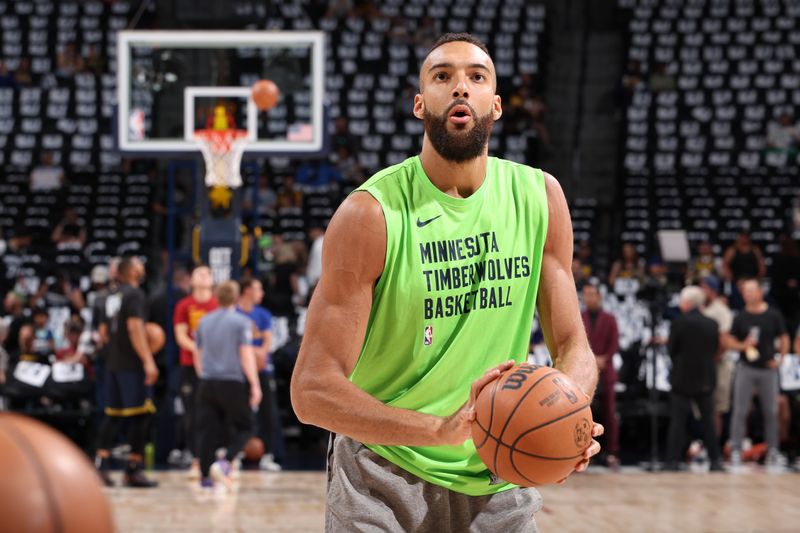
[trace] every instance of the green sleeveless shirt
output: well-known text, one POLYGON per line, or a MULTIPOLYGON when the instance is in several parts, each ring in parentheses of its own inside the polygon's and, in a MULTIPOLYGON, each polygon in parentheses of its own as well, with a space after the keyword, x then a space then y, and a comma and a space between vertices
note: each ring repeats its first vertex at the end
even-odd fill
MULTIPOLYGON (((547 227, 548 204, 542 171, 497 158, 488 158, 485 182, 467 199, 453 198, 434 186, 424 172, 418 155, 378 173, 356 190, 369 192, 382 206, 387 234, 385 266, 374 290, 373 304, 361 353, 350 379, 354 384, 387 405, 439 416, 451 415, 468 399, 471 383, 490 368, 510 359, 522 362, 527 356, 547 227)), ((469 438, 463 445, 431 447, 387 446, 364 443, 369 449, 422 479, 468 495, 487 495, 515 487, 508 482, 495 483, 469 438)))

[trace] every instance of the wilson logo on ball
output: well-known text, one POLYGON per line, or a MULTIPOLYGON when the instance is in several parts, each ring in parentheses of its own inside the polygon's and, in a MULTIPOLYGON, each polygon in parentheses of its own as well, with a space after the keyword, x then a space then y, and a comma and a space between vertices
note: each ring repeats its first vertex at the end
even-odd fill
POLYGON ((504 390, 518 390, 526 380, 528 375, 533 373, 540 366, 532 365, 522 364, 509 376, 502 388, 504 390))

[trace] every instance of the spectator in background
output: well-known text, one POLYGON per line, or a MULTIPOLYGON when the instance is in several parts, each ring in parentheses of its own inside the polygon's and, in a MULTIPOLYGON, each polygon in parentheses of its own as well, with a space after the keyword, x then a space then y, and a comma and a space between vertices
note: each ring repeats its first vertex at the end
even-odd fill
POLYGON ((349 124, 347 118, 342 115, 335 120, 334 127, 334 131, 331 137, 331 149, 335 152, 341 147, 345 147, 352 151, 357 151, 359 147, 357 138, 352 135, 349 130, 349 124))
POLYGON ((74 208, 67 207, 64 213, 64 217, 55 227, 51 235, 51 240, 57 244, 71 244, 76 243, 82 246, 86 243, 87 231, 85 225, 78 217, 77 213, 74 208))
POLYGON ((33 86, 33 79, 30 68, 30 59, 26 57, 21 57, 19 63, 19 64, 14 74, 14 81, 17 87, 29 87, 33 86))
POLYGON ((724 346, 724 338, 730 331, 733 320, 733 315, 724 298, 720 296, 721 287, 718 279, 713 276, 707 276, 702 279, 700 286, 705 296, 705 304, 702 309, 702 313, 716 322, 720 333, 720 346, 715 359, 717 364, 716 379, 716 385, 713 398, 714 408, 716 415, 716 427, 718 436, 722 437, 723 429, 723 418, 730 413, 731 403, 731 390, 736 361, 735 353, 729 353, 724 346))
POLYGON ((783 234, 779 237, 781 248, 780 253, 774 257, 771 267, 772 273, 770 295, 777 308, 783 316, 789 333, 793 335, 800 325, 800 251, 796 242, 789 234, 783 234))
POLYGON ((668 72, 666 63, 660 62, 656 64, 654 72, 651 74, 649 83, 651 92, 656 93, 664 91, 670 91, 675 90, 676 84, 674 76, 668 72))
POLYGON ((339 147, 333 157, 333 159, 341 175, 341 179, 347 184, 356 187, 362 184, 366 179, 366 173, 356 158, 352 154, 348 147, 339 147))
POLYGON ((198 429, 196 425, 196 412, 195 407, 198 379, 196 371, 196 362, 199 355, 198 348, 195 342, 195 335, 201 319, 219 307, 213 292, 213 278, 210 268, 202 264, 194 268, 191 275, 191 294, 178 302, 174 310, 173 323, 175 339, 180 349, 179 359, 180 371, 180 396, 184 412, 182 421, 184 452, 184 460, 186 463, 191 455, 190 478, 197 478, 200 474, 200 468, 198 450, 198 429))
POLYGON ((575 254, 580 263, 580 269, 582 270, 583 276, 586 279, 596 275, 595 270, 595 266, 591 246, 588 240, 582 239, 579 243, 575 254))
POLYGON ((42 308, 37 308, 33 313, 34 338, 33 343, 33 352, 41 358, 45 359, 55 353, 55 338, 53 333, 48 326, 49 316, 47 310, 42 308))
POLYGON ((416 46, 420 46, 427 49, 432 46, 441 33, 437 27, 434 19, 429 16, 424 16, 420 22, 418 27, 414 35, 414 43, 416 46))
POLYGON ((16 87, 16 83, 13 75, 10 74, 4 61, 0 60, 0 88, 12 87, 10 88, 16 87))
POLYGON ((34 326, 30 323, 24 323, 19 331, 17 342, 17 349, 13 352, 9 351, 10 359, 13 365, 20 361, 26 361, 37 362, 40 358, 36 354, 34 350, 34 326))
POLYGON ((338 183, 342 181, 342 175, 338 168, 330 161, 325 159, 314 161, 306 161, 299 167, 295 178, 297 183, 301 185, 315 187, 323 187, 333 183, 338 183))
POLYGON ((30 191, 53 191, 61 188, 64 184, 65 180, 65 176, 63 168, 55 163, 54 153, 46 150, 42 155, 40 164, 31 171, 30 178, 30 191))
POLYGON ((0 321, 0 386, 6 382, 6 378, 10 362, 10 358, 8 353, 4 347, 8 334, 9 330, 8 326, 4 322, 0 321))
POLYGON ((739 286, 739 282, 744 279, 762 279, 766 274, 766 266, 761 249, 752 243, 749 233, 744 230, 737 235, 735 242, 728 247, 724 253, 721 271, 724 279, 731 284, 730 308, 739 309, 743 306, 743 302, 739 286))
POLYGON ((106 388, 107 378, 106 365, 109 358, 109 348, 110 335, 107 303, 110 298, 114 299, 119 290, 118 279, 118 267, 120 262, 120 258, 112 258, 104 272, 102 265, 95 266, 91 274, 93 284, 97 289, 97 293, 92 304, 92 316, 90 328, 95 347, 95 354, 94 365, 96 382, 95 393, 96 412, 103 415, 106 405, 106 388))
POLYGON ((79 363, 85 366, 89 366, 89 360, 80 349, 80 342, 84 327, 83 323, 78 320, 71 320, 65 323, 64 330, 64 337, 67 342, 67 346, 55 352, 56 358, 59 361, 72 364, 79 363))
POLYGON ((313 291, 321 275, 322 267, 322 253, 324 234, 324 225, 318 221, 312 221, 308 230, 308 236, 311 243, 305 275, 309 288, 309 292, 313 291))
POLYGON ((572 266, 571 268, 577 292, 580 292, 584 286, 590 280, 585 275, 580 261, 577 257, 573 257, 572 266))
POLYGON ((250 319, 253 326, 253 350, 255 355, 262 395, 262 400, 258 408, 257 425, 257 434, 265 446, 265 453, 260 463, 260 468, 269 471, 280 471, 284 456, 284 447, 282 426, 278 410, 276 393, 277 387, 274 376, 274 367, 270 359, 272 339, 272 314, 265 308, 260 305, 263 300, 264 292, 261 280, 249 278, 240 282, 241 292, 238 301, 237 310, 250 319))
POLYGON ((274 261, 274 267, 269 277, 269 286, 266 296, 267 307, 272 311, 275 316, 284 317, 295 317, 294 302, 294 295, 299 292, 299 282, 297 272, 297 265, 299 261, 296 251, 291 243, 286 242, 281 234, 274 234, 273 243, 270 250, 274 261))
POLYGON ((627 108, 631 101, 634 93, 638 90, 644 88, 644 79, 641 68, 641 63, 637 60, 633 60, 628 63, 626 71, 622 77, 620 85, 621 109, 627 108))
POLYGON ((693 403, 699 412, 703 441, 711 462, 710 471, 723 471, 719 447, 715 434, 712 398, 716 378, 715 359, 718 353, 720 344, 719 329, 716 322, 700 313, 705 299, 704 291, 696 286, 688 286, 681 291, 679 304, 682 315, 672 322, 668 346, 669 353, 673 363, 670 376, 671 386, 670 400, 671 411, 668 441, 666 470, 676 471, 680 469, 680 458, 684 451, 687 439, 686 432, 687 420, 693 412, 693 403))
POLYGON ((260 214, 270 214, 274 213, 277 203, 277 196, 271 185, 270 175, 266 172, 262 172, 259 176, 255 191, 252 188, 247 192, 244 202, 244 209, 250 209, 257 208, 260 214), (253 204, 254 192, 256 197, 257 206, 253 204))
POLYGON ((99 76, 105 72, 106 64, 106 60, 100 53, 99 47, 96 45, 89 46, 87 55, 83 60, 82 71, 94 74, 94 75, 99 76))
POLYGON ((800 127, 794 123, 792 116, 784 111, 778 116, 777 120, 772 120, 767 123, 767 136, 766 145, 769 150, 784 151, 792 155, 796 155, 800 146, 800 127))
POLYGON ((18 351, 19 347, 19 334, 23 325, 30 322, 30 316, 26 314, 23 299, 18 293, 11 291, 6 294, 4 300, 4 308, 5 314, 3 322, 8 326, 8 332, 2 347, 9 353, 14 353, 18 351))
POLYGON ((348 17, 351 13, 353 9, 353 5, 352 0, 334 0, 329 3, 324 16, 326 18, 333 18, 338 19, 348 17))
POLYGON ((732 444, 731 465, 737 467, 741 465, 742 441, 746 432, 746 424, 754 391, 758 395, 764 422, 764 432, 768 447, 767 466, 782 466, 783 460, 779 450, 778 415, 779 376, 778 369, 781 359, 788 353, 789 339, 782 316, 764 301, 762 288, 756 279, 742 281, 741 288, 745 306, 735 317, 730 332, 725 338, 726 347, 740 352, 733 388, 733 408, 731 426, 731 440, 732 444), (780 359, 775 358, 777 340, 780 359))
POLYGON ((608 281, 610 287, 614 287, 618 279, 622 278, 639 280, 641 282, 645 276, 645 263, 644 259, 640 258, 634 244, 627 242, 622 245, 621 257, 613 262, 608 281))
POLYGON ((603 310, 600 292, 597 286, 588 283, 583 286, 582 295, 585 308, 582 314, 582 318, 590 346, 595 355, 599 373, 598 390, 597 394, 600 404, 600 413, 602 422, 606 429, 606 460, 609 468, 617 468, 619 464, 619 434, 616 409, 616 395, 615 386, 617 379, 617 374, 613 364, 613 357, 619 350, 619 334, 616 320, 613 315, 603 310))
POLYGON ((278 194, 277 204, 279 210, 287 208, 292 208, 301 209, 303 205, 303 192, 295 188, 295 181, 293 176, 288 175, 284 177, 283 184, 278 194))
POLYGON ((68 42, 63 45, 61 50, 57 56, 57 65, 56 74, 61 76, 68 77, 72 76, 77 72, 83 70, 83 62, 82 58, 78 56, 75 42, 68 42))
POLYGON ((698 281, 708 276, 716 276, 719 260, 714 254, 712 244, 706 240, 697 245, 697 255, 691 260, 688 271, 688 278, 693 281, 698 281))

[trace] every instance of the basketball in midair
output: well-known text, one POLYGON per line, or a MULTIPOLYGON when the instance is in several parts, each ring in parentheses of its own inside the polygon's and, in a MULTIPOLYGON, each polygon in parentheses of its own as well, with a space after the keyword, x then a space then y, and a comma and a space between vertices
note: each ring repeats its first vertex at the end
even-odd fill
POLYGON ((61 433, 31 418, 11 413, 0 413, 0 468, 3 480, 0 484, 0 531, 19 532, 58 531, 64 533, 107 533, 115 530, 111 511, 99 477, 94 467, 82 451, 61 433))
POLYGON ((495 475, 505 481, 522 486, 533 486, 555 483, 569 475, 581 460, 583 454, 592 442, 591 430, 593 425, 589 398, 563 373, 552 368, 523 363, 506 371, 482 390, 476 401, 476 418, 472 427, 473 441, 482 460, 495 475))
POLYGON ((280 92, 276 84, 270 80, 263 79, 265 80, 260 80, 253 84, 252 89, 252 97, 257 108, 262 111, 266 111, 272 109, 278 103, 280 96, 280 92))

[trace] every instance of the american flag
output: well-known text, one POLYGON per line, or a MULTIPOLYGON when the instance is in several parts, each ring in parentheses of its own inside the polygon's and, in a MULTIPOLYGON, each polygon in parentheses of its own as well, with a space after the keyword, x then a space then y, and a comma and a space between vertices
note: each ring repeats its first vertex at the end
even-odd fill
POLYGON ((295 142, 309 142, 313 140, 313 130, 311 125, 306 123, 301 123, 297 124, 291 124, 288 129, 287 140, 295 142))

